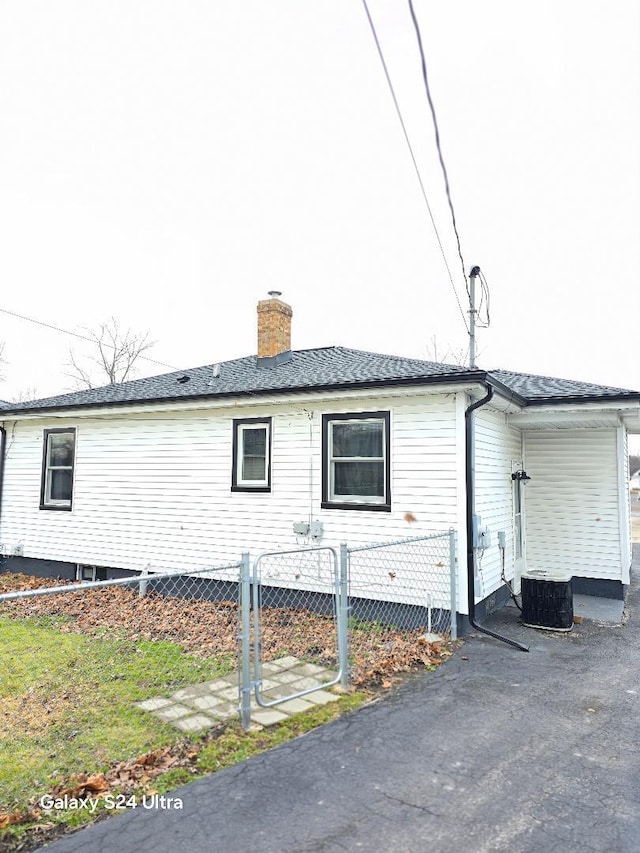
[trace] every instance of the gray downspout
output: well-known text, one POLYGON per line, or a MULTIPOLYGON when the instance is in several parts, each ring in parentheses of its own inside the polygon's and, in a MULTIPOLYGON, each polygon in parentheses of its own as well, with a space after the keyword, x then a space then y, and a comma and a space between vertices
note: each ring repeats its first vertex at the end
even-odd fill
POLYGON ((474 421, 473 412, 490 401, 493 396, 493 387, 486 385, 487 395, 468 406, 465 412, 465 470, 466 492, 466 520, 468 617, 471 625, 474 629, 521 650, 525 652, 529 652, 529 647, 517 641, 510 639, 481 626, 475 619, 475 598, 474 577, 475 559, 473 539, 473 520, 475 505, 475 474, 473 462, 474 456, 474 421))

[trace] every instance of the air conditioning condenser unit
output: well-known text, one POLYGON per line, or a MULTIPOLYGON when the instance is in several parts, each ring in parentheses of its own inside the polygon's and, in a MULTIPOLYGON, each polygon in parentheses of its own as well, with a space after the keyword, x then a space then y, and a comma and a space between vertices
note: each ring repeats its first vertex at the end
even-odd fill
POLYGON ((522 622, 530 627, 559 631, 570 631, 573 626, 573 597, 571 580, 572 576, 566 572, 532 568, 521 575, 522 622))

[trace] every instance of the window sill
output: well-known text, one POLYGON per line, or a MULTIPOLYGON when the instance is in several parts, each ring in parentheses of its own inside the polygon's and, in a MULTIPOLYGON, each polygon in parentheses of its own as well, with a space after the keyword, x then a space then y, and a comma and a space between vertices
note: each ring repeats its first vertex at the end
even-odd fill
POLYGON ((330 502, 324 501, 320 503, 322 509, 332 509, 349 510, 366 511, 387 512, 391 512, 391 504, 374 504, 350 502, 330 502))
POLYGON ((254 486, 232 485, 230 490, 233 492, 256 493, 271 493, 271 486, 254 486))
POLYGON ((54 505, 40 504, 39 509, 49 511, 57 511, 70 512, 72 509, 71 505, 67 506, 54 505))

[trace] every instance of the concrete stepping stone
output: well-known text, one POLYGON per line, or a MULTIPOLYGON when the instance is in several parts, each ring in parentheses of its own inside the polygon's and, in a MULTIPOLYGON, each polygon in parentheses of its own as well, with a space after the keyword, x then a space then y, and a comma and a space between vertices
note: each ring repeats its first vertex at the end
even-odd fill
MULTIPOLYGON (((286 719, 291 715, 309 710, 314 706, 322 705, 338 700, 339 696, 322 689, 323 684, 336 678, 334 672, 316 664, 306 663, 289 655, 263 664, 259 669, 262 677, 261 694, 267 702, 282 698, 284 701, 273 707, 265 708, 257 704, 253 695, 250 703, 252 723, 258 728, 273 725, 286 719), (292 694, 314 688, 318 689, 301 697, 287 699, 292 694)), ((174 692, 170 698, 159 696, 135 703, 137 707, 174 726, 182 732, 198 733, 214 727, 224 720, 236 717, 238 713, 238 672, 203 683, 188 685, 174 692)))

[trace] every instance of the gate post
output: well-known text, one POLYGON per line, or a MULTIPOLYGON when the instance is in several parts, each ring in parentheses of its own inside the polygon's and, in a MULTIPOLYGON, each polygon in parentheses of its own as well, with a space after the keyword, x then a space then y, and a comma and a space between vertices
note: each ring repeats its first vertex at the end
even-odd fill
POLYGON ((450 602, 451 624, 451 640, 457 640, 457 568, 456 555, 457 537, 455 529, 450 528, 449 532, 450 560, 450 602))
POLYGON ((251 692, 251 665, 250 642, 251 592, 250 557, 249 552, 243 552, 242 557, 240 575, 240 609, 241 631, 240 635, 241 647, 241 667, 239 709, 242 727, 245 731, 250 728, 251 720, 250 712, 251 692))
POLYGON ((347 544, 343 542, 340 546, 340 562, 337 625, 339 656, 339 665, 341 676, 341 688, 346 689, 349 684, 348 626, 348 615, 349 607, 348 562, 349 558, 347 544))

